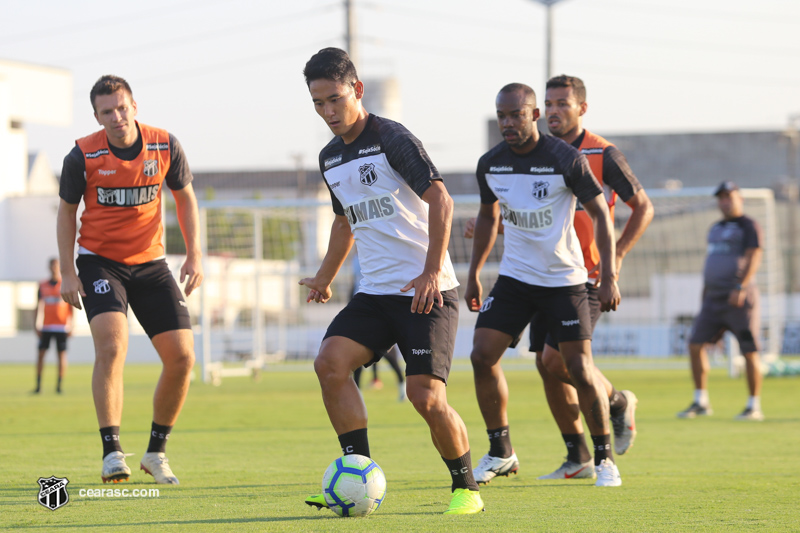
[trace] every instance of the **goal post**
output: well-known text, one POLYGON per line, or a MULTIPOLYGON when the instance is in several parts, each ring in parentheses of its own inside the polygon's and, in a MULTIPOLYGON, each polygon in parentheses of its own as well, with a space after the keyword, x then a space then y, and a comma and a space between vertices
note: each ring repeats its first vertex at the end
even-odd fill
MULTIPOLYGON (((201 356, 204 381, 218 383, 223 377, 255 375, 268 362, 314 359, 329 323, 352 296, 354 275, 349 257, 332 284, 333 298, 324 305, 306 303, 307 290, 297 282, 316 273, 326 251, 334 216, 327 194, 325 198, 200 201, 200 231, 206 277, 201 287, 201 356)), ((711 188, 687 188, 675 191, 656 189, 647 191, 656 211, 651 225, 624 260, 619 283, 623 301, 616 312, 604 313, 593 336, 593 353, 597 356, 621 356, 666 357, 687 354, 688 330, 700 307, 707 232, 721 216, 711 188)), ((782 255, 776 211, 775 197, 770 189, 741 189, 745 213, 758 221, 763 231, 763 259, 757 277, 761 298, 763 353, 769 358, 780 354, 785 312, 782 255)), ((463 291, 472 251, 472 240, 463 238, 465 223, 477 215, 480 203, 478 195, 456 196, 449 252, 463 291)), ((454 357, 469 358, 475 317, 462 300, 454 357)), ((496 280, 504 241, 499 237, 481 274, 485 297, 496 280)), ((615 226, 619 236, 631 211, 621 202, 617 204, 615 226)), ((511 357, 529 355, 527 334, 517 349, 506 354, 511 357)), ((739 346, 727 341, 727 348, 731 353, 739 346)))

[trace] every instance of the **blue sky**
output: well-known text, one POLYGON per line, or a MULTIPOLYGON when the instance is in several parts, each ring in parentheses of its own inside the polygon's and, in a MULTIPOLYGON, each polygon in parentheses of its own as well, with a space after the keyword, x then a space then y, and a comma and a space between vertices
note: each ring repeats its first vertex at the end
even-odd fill
MULTIPOLYGON (((56 169, 77 138, 96 130, 87 93, 100 74, 113 73, 129 79, 138 103, 140 121, 168 129, 180 139, 195 170, 294 168, 298 153, 307 167, 315 167, 317 153, 331 135, 314 111, 301 74, 306 59, 323 46, 344 46, 343 2, 336 0, 261 1, 233 0, 169 0, 139 4, 90 0, 5 0, 0 25, 0 58, 66 68, 74 74, 74 122, 69 128, 26 124, 31 150, 45 150, 56 169)), ((800 3, 795 0, 764 0, 758 3, 733 0, 565 0, 554 8, 554 70, 582 77, 588 86, 589 111, 584 125, 600 134, 699 131, 782 130, 800 107, 800 3)), ((543 97, 545 40, 545 7, 531 0, 354 0, 358 25, 359 73, 364 80, 389 75, 398 78, 402 100, 402 122, 420 138, 441 170, 472 170, 486 147, 486 121, 494 115, 493 99, 500 86, 513 81, 528 83, 543 97)))

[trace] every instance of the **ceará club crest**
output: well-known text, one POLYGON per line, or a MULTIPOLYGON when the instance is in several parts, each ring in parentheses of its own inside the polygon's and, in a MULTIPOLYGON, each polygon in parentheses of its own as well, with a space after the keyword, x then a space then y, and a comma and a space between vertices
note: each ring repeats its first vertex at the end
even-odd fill
POLYGON ((532 195, 535 199, 542 200, 548 197, 549 193, 549 182, 545 181, 535 181, 532 185, 532 195))

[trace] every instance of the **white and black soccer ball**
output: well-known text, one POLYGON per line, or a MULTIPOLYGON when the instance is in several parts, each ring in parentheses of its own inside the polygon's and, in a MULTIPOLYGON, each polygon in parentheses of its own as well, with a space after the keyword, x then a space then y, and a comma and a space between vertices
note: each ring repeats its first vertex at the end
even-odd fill
POLYGON ((365 456, 356 454, 344 456, 335 460, 327 469, 322 480, 322 486, 324 497, 331 510, 340 516, 347 517, 361 517, 366 516, 377 510, 383 501, 386 493, 386 480, 382 469, 371 459, 365 456))

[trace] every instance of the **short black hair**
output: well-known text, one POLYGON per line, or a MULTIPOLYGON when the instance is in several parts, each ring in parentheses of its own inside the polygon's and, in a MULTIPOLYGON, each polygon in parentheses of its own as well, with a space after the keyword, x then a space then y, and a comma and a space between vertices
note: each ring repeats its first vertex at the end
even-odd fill
POLYGON ((95 98, 100 95, 110 95, 117 91, 122 90, 126 91, 132 100, 133 98, 132 91, 127 81, 120 77, 112 75, 105 75, 100 77, 90 91, 90 99, 93 109, 96 110, 95 103, 95 98))
POLYGON ((533 107, 536 107, 536 96, 534 90, 529 86, 525 84, 519 83, 509 83, 500 89, 498 95, 501 94, 513 93, 518 92, 522 93, 525 98, 526 102, 530 100, 533 107))
POLYGON ((555 76, 549 79, 546 84, 546 89, 555 88, 567 88, 571 87, 578 103, 581 104, 586 101, 586 88, 583 81, 579 78, 563 74, 561 75, 555 76))
POLYGON ((346 84, 355 84, 358 80, 358 75, 355 67, 347 52, 339 48, 329 47, 321 50, 310 58, 306 64, 303 72, 307 85, 316 80, 321 79, 325 79, 346 84))

